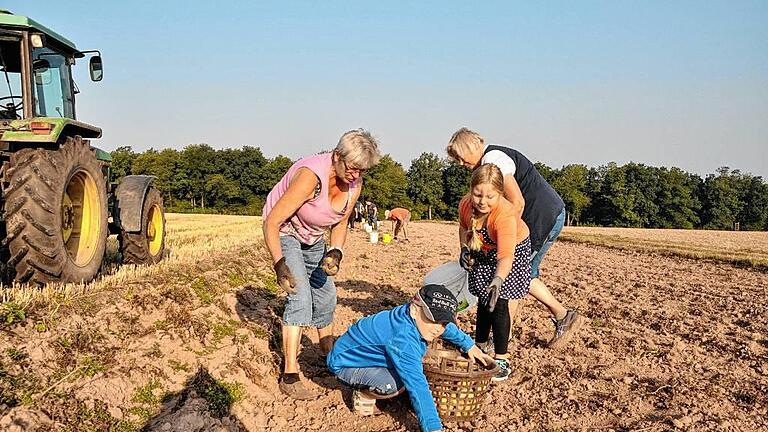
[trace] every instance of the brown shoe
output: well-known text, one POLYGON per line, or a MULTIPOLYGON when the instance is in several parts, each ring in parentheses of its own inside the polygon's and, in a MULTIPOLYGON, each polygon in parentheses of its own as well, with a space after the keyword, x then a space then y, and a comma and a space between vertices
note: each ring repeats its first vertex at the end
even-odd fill
POLYGON ((587 319, 581 315, 575 310, 568 310, 565 317, 563 319, 559 320, 552 319, 555 326, 555 333, 551 341, 549 342, 548 347, 552 349, 557 349, 566 345, 573 335, 577 333, 582 326, 586 323, 587 319))
POLYGON ((299 400, 313 400, 317 398, 317 396, 304 386, 304 385, 300 380, 290 384, 285 382, 283 379, 280 379, 279 384, 279 388, 282 393, 294 399, 299 400))

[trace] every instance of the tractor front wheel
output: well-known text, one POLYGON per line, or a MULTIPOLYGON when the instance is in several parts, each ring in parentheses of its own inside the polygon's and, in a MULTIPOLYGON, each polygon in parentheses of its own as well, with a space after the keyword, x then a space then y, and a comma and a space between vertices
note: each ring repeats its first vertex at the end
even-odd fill
POLYGON ((53 282, 88 282, 95 278, 101 266, 108 236, 106 183, 99 163, 88 142, 77 136, 67 138, 59 150, 23 149, 11 155, 7 176, 8 181, 4 193, 4 205, 6 224, 6 242, 10 256, 8 265, 15 280, 40 285, 53 282))
POLYGON ((163 258, 165 249, 165 219, 163 201, 161 193, 152 186, 146 193, 142 208, 142 214, 141 231, 133 233, 122 231, 119 236, 120 249, 124 264, 134 264, 138 265, 158 263, 163 258))

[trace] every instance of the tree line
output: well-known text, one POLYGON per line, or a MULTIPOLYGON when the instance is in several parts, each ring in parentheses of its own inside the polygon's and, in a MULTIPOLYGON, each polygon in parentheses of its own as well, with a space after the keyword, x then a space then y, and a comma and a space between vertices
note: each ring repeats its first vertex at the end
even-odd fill
MULTIPOLYGON (((621 165, 611 163, 597 167, 574 164, 557 169, 536 162, 537 169, 562 197, 566 205, 569 224, 649 228, 675 228, 734 229, 736 223, 741 230, 768 230, 768 184, 760 177, 724 167, 704 177, 686 172, 678 168, 654 167, 636 163, 621 165)), ((131 147, 121 147, 112 152, 113 179, 130 174, 150 174, 158 177, 154 184, 162 192, 168 212, 197 212, 260 215, 266 195, 293 163, 290 158, 280 155, 267 159, 258 147, 246 146, 240 149, 214 149, 206 144, 194 144, 182 149, 148 150, 141 153, 134 152, 131 147)), ((423 153, 406 169, 387 154, 364 177, 363 199, 372 201, 381 209, 405 206, 412 211, 414 218, 457 219, 457 206, 462 196, 468 192, 471 172, 433 153, 423 153)))

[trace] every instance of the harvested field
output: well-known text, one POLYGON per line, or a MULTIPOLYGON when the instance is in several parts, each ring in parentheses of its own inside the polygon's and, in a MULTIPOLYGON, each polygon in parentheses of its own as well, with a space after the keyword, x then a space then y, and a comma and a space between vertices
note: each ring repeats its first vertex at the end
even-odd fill
POLYGON ((760 269, 768 269, 768 232, 687 230, 667 229, 607 228, 589 227, 565 227, 561 235, 561 240, 625 249, 644 251, 700 259, 710 259, 760 269))
MULTIPOLYGON (((0 305, 0 430, 156 430, 189 431, 330 430, 407 431, 419 429, 404 397, 382 404, 383 415, 361 419, 349 411, 350 395, 321 365, 316 335, 307 331, 300 360, 304 377, 318 398, 305 403, 285 399, 277 389, 279 325, 283 294, 277 290, 262 242, 258 217, 168 215, 170 258, 154 268, 110 268, 110 273, 94 284, 35 292, 21 288, 5 288, 6 302, 0 305)), ((766 299, 767 273, 754 269, 627 248, 623 250, 573 242, 557 242, 544 262, 542 276, 562 303, 580 309, 592 322, 565 349, 553 352, 545 347, 552 329, 544 308, 527 299, 511 348, 514 360, 511 380, 494 385, 483 413, 471 423, 447 425, 449 430, 553 430, 764 430, 768 425, 768 332, 766 299)), ((407 301, 429 269, 457 256, 455 223, 413 223, 411 243, 370 244, 362 231, 350 232, 338 280, 337 332, 341 332, 360 317, 407 301)), ((474 317, 472 312, 460 316, 460 326, 471 333, 474 317)), ((753 244, 758 254, 768 252, 763 242, 753 244)))

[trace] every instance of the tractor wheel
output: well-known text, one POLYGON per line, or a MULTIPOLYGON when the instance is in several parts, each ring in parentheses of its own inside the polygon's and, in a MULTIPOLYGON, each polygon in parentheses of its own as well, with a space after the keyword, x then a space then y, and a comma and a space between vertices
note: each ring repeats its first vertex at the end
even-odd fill
POLYGON ((119 238, 120 248, 124 264, 135 264, 140 265, 157 263, 164 257, 165 243, 165 216, 162 196, 156 188, 152 187, 146 192, 142 208, 142 216, 141 231, 133 233, 121 231, 119 238))
POLYGON ((4 194, 4 205, 6 224, 6 244, 10 255, 8 266, 17 281, 42 285, 48 283, 88 282, 95 278, 100 268, 104 255, 108 233, 106 185, 101 166, 89 144, 79 136, 67 138, 59 150, 23 149, 11 155, 4 194))

